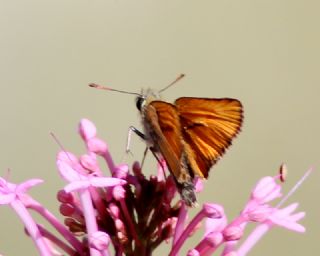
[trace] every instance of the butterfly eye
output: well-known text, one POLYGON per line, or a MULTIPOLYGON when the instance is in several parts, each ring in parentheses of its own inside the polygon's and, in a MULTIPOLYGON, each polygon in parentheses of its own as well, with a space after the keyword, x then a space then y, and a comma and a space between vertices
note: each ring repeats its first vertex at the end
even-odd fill
POLYGON ((139 111, 141 111, 143 105, 145 101, 145 98, 141 96, 138 96, 136 99, 136 106, 139 111))

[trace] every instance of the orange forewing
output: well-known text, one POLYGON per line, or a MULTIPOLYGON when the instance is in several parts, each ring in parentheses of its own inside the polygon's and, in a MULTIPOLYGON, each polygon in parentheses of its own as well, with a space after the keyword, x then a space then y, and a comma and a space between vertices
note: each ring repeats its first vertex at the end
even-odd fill
POLYGON ((176 100, 175 103, 179 113, 182 129, 183 139, 190 148, 191 152, 188 154, 191 167, 197 175, 207 178, 209 170, 214 163, 220 158, 231 143, 232 140, 240 130, 243 121, 242 108, 240 101, 228 98, 217 99, 201 98, 192 98, 184 97, 176 100))
POLYGON ((152 101, 148 109, 152 109, 156 122, 151 126, 157 125, 163 138, 159 142, 159 150, 167 162, 170 169, 177 180, 183 182, 189 174, 192 176, 196 175, 207 179, 209 170, 214 163, 222 156, 226 149, 231 143, 232 140, 240 130, 243 118, 242 111, 242 106, 239 100, 226 98, 218 99, 181 97, 175 101, 175 105, 161 101, 152 101), (185 170, 184 165, 187 165, 189 170, 185 170), (177 166, 176 161, 179 161, 180 167, 177 166))

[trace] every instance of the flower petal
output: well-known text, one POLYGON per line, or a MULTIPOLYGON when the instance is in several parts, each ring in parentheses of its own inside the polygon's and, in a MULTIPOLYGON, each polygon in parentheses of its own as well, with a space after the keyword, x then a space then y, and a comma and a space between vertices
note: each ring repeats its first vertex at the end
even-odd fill
POLYGON ((303 232, 305 232, 305 228, 301 225, 302 224, 296 223, 305 216, 305 212, 301 212, 291 215, 290 214, 297 208, 298 204, 294 203, 284 208, 279 210, 277 208, 274 212, 274 213, 269 216, 268 221, 269 223, 269 221, 275 225, 281 226, 290 230, 302 233, 303 232))
POLYGON ((195 190, 198 194, 199 193, 203 190, 204 187, 204 183, 202 179, 198 177, 195 177, 193 184, 194 183, 195 190))
POLYGON ((217 219, 211 218, 207 218, 205 222, 205 231, 204 236, 212 232, 220 232, 225 228, 227 224, 227 220, 226 216, 222 216, 224 217, 217 219))
POLYGON ((31 179, 29 180, 28 180, 22 183, 17 185, 17 192, 21 193, 25 193, 31 188, 34 186, 35 186, 44 182, 43 180, 39 179, 31 179))
POLYGON ((289 205, 288 206, 278 210, 276 214, 279 218, 283 217, 284 219, 287 215, 288 216, 296 210, 299 205, 298 203, 293 203, 289 205))
POLYGON ((77 180, 80 180, 82 175, 81 175, 69 165, 70 164, 64 161, 58 160, 57 159, 57 163, 56 163, 59 170, 59 172, 62 178, 67 181, 70 182, 77 180))
POLYGON ((289 230, 295 231, 300 233, 304 233, 305 231, 305 227, 300 224, 286 219, 282 219, 272 218, 272 223, 279 226, 283 227, 289 230))
POLYGON ((276 183, 274 178, 269 176, 268 176, 261 179, 260 180, 252 191, 251 196, 253 200, 256 200, 261 204, 268 202, 272 200, 281 196, 281 186, 276 183))
POLYGON ((57 155, 56 159, 58 162, 58 160, 68 163, 70 165, 74 165, 72 164, 78 163, 78 159, 73 153, 66 151, 60 151, 57 155))
POLYGON ((11 203, 16 197, 16 195, 12 193, 8 194, 0 194, 0 205, 3 205, 11 203))
POLYGON ((126 181, 121 179, 109 177, 93 177, 89 179, 92 186, 99 187, 111 187, 119 185, 123 185, 126 184, 126 181))
POLYGON ((290 216, 291 220, 296 222, 300 220, 305 217, 306 213, 304 212, 299 212, 290 216))
POLYGON ((70 192, 82 189, 86 189, 87 188, 91 185, 89 181, 87 180, 83 180, 81 181, 74 181, 65 186, 64 189, 67 193, 71 193, 70 192))

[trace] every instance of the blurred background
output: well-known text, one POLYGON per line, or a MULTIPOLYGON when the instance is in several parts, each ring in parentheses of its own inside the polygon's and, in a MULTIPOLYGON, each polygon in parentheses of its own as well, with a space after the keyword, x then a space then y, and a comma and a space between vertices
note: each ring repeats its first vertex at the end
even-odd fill
MULTIPOLYGON (((288 182, 284 184, 284 192, 288 191, 311 165, 316 169, 313 174, 288 202, 300 202, 299 210, 306 211, 308 216, 301 222, 307 229, 306 234, 299 234, 276 227, 263 238, 249 255, 310 255, 319 249, 320 226, 319 185, 320 106, 319 95, 320 40, 319 17, 320 2, 311 0, 258 0, 196 1, 186 0, 166 1, 83 0, 73 1, 21 1, 13 0, 0 2, 0 90, 0 149, 1 155, 0 162, 1 176, 6 176, 7 169, 11 168, 10 181, 18 183, 34 177, 45 179, 45 184, 32 189, 32 195, 52 211, 58 215, 58 205, 55 198, 56 191, 64 185, 57 172, 55 165, 55 156, 59 148, 48 133, 53 131, 67 149, 79 155, 85 151, 77 132, 77 126, 80 119, 86 116, 98 126, 99 136, 107 141, 114 159, 119 163, 124 155, 127 132, 130 125, 142 128, 132 95, 100 91, 88 88, 87 83, 96 82, 118 89, 140 92, 141 88, 160 89, 172 81, 182 72, 188 76, 162 94, 162 98, 170 102, 181 96, 210 97, 230 97, 240 99, 244 106, 245 121, 242 131, 226 154, 211 171, 205 190, 199 197, 200 203, 208 201, 223 204, 230 219, 234 218, 242 208, 257 180, 266 175, 275 175, 281 163, 286 163, 289 170, 288 182)), ((37 254, 31 241, 24 233, 21 224, 10 208, 0 207, 0 254, 6 255, 37 254)), ((135 156, 126 158, 128 163, 141 159, 145 144, 134 136, 130 147, 135 156)), ((151 173, 155 171, 156 161, 150 155, 145 166, 151 173)), ((189 249, 199 240, 198 236, 190 239, 189 249)), ((165 246, 154 255, 167 255, 165 246)))

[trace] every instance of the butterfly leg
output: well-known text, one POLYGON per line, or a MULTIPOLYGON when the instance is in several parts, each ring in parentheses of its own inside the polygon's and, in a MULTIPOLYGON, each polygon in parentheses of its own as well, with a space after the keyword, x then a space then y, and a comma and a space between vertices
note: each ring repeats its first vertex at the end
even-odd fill
POLYGON ((141 132, 133 126, 130 126, 128 130, 127 138, 126 147, 125 155, 123 156, 122 161, 122 163, 129 153, 132 157, 133 155, 133 154, 130 149, 130 145, 132 133, 133 132, 138 135, 138 136, 144 140, 146 140, 146 136, 141 132))
MULTIPOLYGON (((144 134, 136 128, 134 126, 130 126, 128 132, 126 148, 126 153, 129 154, 133 155, 130 149, 130 145, 132 133, 133 132, 141 138, 141 139, 146 140, 146 138, 145 134, 144 134)), ((156 154, 154 149, 151 147, 146 147, 145 151, 144 152, 143 158, 141 162, 141 169, 142 169, 147 153, 149 149, 150 149, 152 153, 160 165, 163 171, 165 179, 166 179, 165 169, 162 163, 156 154)))
POLYGON ((142 169, 146 156, 149 149, 150 148, 146 147, 144 152, 143 157, 141 161, 141 169, 142 169))
POLYGON ((137 129, 133 126, 130 126, 128 130, 127 140, 126 147, 126 151, 127 155, 128 153, 132 154, 131 150, 130 149, 130 145, 132 133, 133 132, 137 135, 144 140, 146 140, 146 138, 145 134, 144 134, 137 129))
POLYGON ((160 160, 156 153, 155 154, 155 150, 151 147, 150 148, 148 147, 147 146, 144 152, 143 158, 141 162, 141 169, 142 169, 147 153, 149 149, 150 149, 150 150, 156 159, 159 164, 160 164, 161 168, 162 171, 165 179, 167 179, 165 172, 165 167, 163 165, 162 161, 160 161, 160 160))
POLYGON ((157 161, 160 165, 164 176, 165 180, 167 179, 165 172, 165 168, 162 162, 162 160, 161 162, 155 151, 152 147, 150 149, 152 153, 156 159, 157 161))

